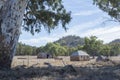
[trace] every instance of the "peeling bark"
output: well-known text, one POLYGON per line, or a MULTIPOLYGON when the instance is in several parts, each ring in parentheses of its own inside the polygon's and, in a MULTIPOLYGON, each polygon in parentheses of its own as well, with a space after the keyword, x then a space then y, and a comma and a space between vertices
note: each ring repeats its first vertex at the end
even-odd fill
POLYGON ((16 46, 18 42, 19 36, 21 32, 21 28, 23 17, 25 10, 25 9, 27 5, 27 0, 1 0, 0 3, 0 68, 10 68, 11 66, 11 64, 14 54, 15 56, 16 46))

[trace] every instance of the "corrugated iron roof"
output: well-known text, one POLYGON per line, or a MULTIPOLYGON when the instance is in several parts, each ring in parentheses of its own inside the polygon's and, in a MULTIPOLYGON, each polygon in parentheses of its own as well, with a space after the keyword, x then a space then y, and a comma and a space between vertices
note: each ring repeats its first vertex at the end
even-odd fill
POLYGON ((89 56, 85 51, 79 50, 75 52, 73 52, 71 56, 85 56, 83 55, 89 56))

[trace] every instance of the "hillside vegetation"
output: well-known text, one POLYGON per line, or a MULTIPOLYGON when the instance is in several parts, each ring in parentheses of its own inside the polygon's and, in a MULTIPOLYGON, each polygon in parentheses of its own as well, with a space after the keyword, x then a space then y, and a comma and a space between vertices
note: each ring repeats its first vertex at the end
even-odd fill
POLYGON ((19 44, 17 48, 17 55, 37 55, 39 53, 45 53, 50 54, 54 56, 67 56, 71 55, 71 53, 78 50, 82 50, 85 51, 90 55, 94 57, 95 56, 101 55, 108 56, 115 56, 120 55, 120 39, 118 39, 114 40, 107 44, 104 44, 102 40, 97 39, 97 37, 95 36, 88 37, 82 38, 78 36, 74 36, 71 35, 61 38, 58 40, 54 42, 48 43, 44 46, 36 47, 31 46, 20 43, 19 44))
POLYGON ((108 44, 111 44, 120 43, 120 39, 116 39, 112 41, 108 44))
POLYGON ((85 43, 84 38, 78 37, 80 36, 77 36, 73 35, 75 36, 69 35, 70 36, 63 37, 53 43, 58 43, 62 46, 73 47, 77 47, 79 45, 84 45, 85 43))

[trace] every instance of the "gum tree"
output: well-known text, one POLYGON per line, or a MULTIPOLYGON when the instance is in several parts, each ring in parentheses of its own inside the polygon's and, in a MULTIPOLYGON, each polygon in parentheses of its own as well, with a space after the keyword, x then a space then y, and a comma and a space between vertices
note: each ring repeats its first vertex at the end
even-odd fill
POLYGON ((112 21, 120 22, 120 0, 93 0, 95 5, 97 5, 101 10, 105 12, 110 16, 112 16, 110 17, 114 20, 112 21))
POLYGON ((21 27, 25 28, 23 29, 30 32, 31 32, 33 35, 36 31, 37 33, 41 31, 41 27, 43 27, 49 32, 61 23, 63 28, 66 30, 66 26, 65 25, 70 22, 71 18, 70 16, 70 12, 67 12, 62 4, 62 0, 0 0, 0 68, 9 68, 11 67, 11 63, 13 58, 15 54, 16 48, 21 31, 21 27))

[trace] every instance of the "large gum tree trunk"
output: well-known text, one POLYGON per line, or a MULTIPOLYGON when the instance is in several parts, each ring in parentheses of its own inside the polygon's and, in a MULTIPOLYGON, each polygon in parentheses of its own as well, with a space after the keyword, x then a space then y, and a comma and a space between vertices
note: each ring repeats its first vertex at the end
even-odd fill
POLYGON ((21 28, 23 17, 25 10, 25 9, 27 5, 27 0, 0 0, 0 68, 9 68, 11 67, 11 63, 16 50, 16 46, 18 42, 19 36, 21 32, 21 28))

